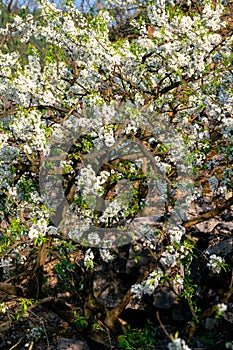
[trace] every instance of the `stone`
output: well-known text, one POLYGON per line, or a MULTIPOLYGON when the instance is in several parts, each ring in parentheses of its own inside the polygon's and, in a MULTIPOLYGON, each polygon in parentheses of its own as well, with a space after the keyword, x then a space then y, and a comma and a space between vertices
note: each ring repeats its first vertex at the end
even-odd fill
POLYGON ((219 243, 212 245, 207 249, 206 249, 205 253, 207 253, 211 255, 214 254, 224 256, 224 257, 231 253, 233 250, 233 238, 229 238, 224 240, 219 243))
POLYGON ((219 324, 219 320, 218 319, 210 318, 206 318, 205 323, 205 325, 204 325, 207 330, 217 329, 215 328, 217 328, 219 324))
POLYGON ((90 350, 90 349, 85 341, 79 340, 74 339, 60 338, 58 342, 57 350, 90 350))
POLYGON ((160 287, 159 289, 158 287, 154 293, 154 299, 153 304, 156 308, 163 309, 171 309, 174 304, 175 304, 176 300, 176 296, 174 292, 165 287, 160 287))

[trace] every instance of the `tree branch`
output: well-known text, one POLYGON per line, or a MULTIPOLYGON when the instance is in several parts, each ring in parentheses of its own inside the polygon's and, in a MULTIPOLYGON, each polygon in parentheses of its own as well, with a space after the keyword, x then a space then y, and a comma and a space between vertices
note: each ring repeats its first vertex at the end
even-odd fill
POLYGON ((216 216, 226 209, 233 205, 233 197, 230 197, 223 205, 219 206, 218 206, 214 209, 207 211, 192 219, 190 219, 184 222, 183 225, 186 229, 199 223, 203 222, 212 218, 216 216))

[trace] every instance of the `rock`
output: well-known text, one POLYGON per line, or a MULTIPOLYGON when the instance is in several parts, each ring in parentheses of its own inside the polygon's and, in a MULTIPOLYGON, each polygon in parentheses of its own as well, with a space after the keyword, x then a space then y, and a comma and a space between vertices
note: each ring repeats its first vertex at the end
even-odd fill
POLYGON ((233 231, 233 222, 227 222, 223 223, 221 222, 217 224, 214 228, 211 233, 217 235, 223 235, 230 236, 233 231))
POLYGON ((166 287, 160 287, 159 289, 158 287, 154 293, 154 299, 153 304, 156 308, 163 309, 169 309, 173 306, 176 301, 176 296, 174 292, 170 290, 166 287))
POLYGON ((90 350, 90 349, 85 341, 78 340, 74 339, 60 338, 58 342, 57 350, 90 350))
POLYGON ((227 321, 232 324, 233 324, 233 303, 228 303, 227 306, 227 310, 223 313, 222 313, 221 317, 222 317, 227 321))
POLYGON ((212 232, 216 226, 220 223, 220 220, 215 218, 211 218, 213 219, 210 219, 206 221, 200 223, 194 226, 201 232, 212 232))
POLYGON ((216 329, 219 325, 219 321, 218 319, 210 318, 206 318, 205 321, 205 325, 204 325, 207 330, 216 329))
POLYGON ((183 322, 185 319, 184 315, 184 311, 181 309, 180 305, 176 304, 175 304, 172 310, 172 320, 176 322, 183 322))
POLYGON ((222 317, 227 321, 232 324, 233 324, 233 312, 224 312, 226 313, 222 314, 222 317))
POLYGON ((137 262, 136 260, 135 262, 135 258, 131 258, 127 260, 126 267, 126 273, 129 275, 139 275, 139 273, 143 273, 145 266, 149 266, 150 261, 151 263, 151 258, 148 256, 139 255, 137 262))
POLYGON ((214 254, 224 256, 224 257, 231 253, 233 250, 233 238, 229 238, 222 241, 221 242, 211 246, 207 249, 206 248, 205 253, 207 253, 211 255, 214 254))
POLYGON ((120 317, 121 323, 130 324, 131 327, 134 328, 141 328, 145 327, 148 321, 149 313, 142 309, 133 309, 128 307, 121 313, 120 317))

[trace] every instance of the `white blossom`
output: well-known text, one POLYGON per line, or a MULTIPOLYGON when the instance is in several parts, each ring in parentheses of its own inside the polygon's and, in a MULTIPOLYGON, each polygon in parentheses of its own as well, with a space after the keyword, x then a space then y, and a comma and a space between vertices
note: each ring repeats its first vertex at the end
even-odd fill
POLYGON ((4 278, 5 278, 9 277, 13 262, 13 261, 11 257, 7 257, 5 258, 1 258, 0 261, 0 266, 3 270, 3 274, 4 278))
POLYGON ((88 243, 91 245, 95 245, 95 246, 99 244, 101 239, 100 238, 100 237, 97 233, 93 232, 89 234, 88 235, 88 243))
POLYGON ((178 338, 176 339, 175 339, 171 342, 168 344, 168 350, 191 350, 188 346, 183 339, 179 338, 178 338))
POLYGON ((90 268, 93 268, 94 266, 94 254, 91 249, 90 247, 85 253, 84 260, 84 265, 88 268, 86 269, 90 268))
POLYGON ((29 232, 28 233, 29 238, 33 240, 39 237, 39 235, 44 236, 46 234, 48 225, 45 219, 42 218, 38 220, 37 223, 33 224, 30 228, 29 232))
POLYGON ((175 226, 177 227, 173 227, 168 230, 168 232, 170 236, 170 238, 171 244, 175 243, 179 244, 185 232, 185 228, 181 226, 175 226))
POLYGON ((0 312, 4 313, 5 314, 9 308, 3 301, 0 305, 0 312))
POLYGON ((141 298, 143 294, 146 294, 151 295, 155 290, 158 287, 160 280, 163 276, 163 271, 160 269, 159 269, 151 272, 145 281, 144 281, 140 284, 136 284, 131 287, 131 290, 135 298, 141 298))
POLYGON ((220 313, 222 313, 226 311, 227 309, 227 305, 223 303, 219 304, 217 306, 217 311, 220 313))
POLYGON ((168 246, 166 251, 162 254, 160 260, 165 266, 170 267, 175 266, 180 255, 178 251, 173 248, 175 247, 171 246, 168 246))
POLYGON ((225 263, 225 261, 222 257, 215 255, 217 254, 213 254, 209 256, 209 263, 208 261, 207 266, 215 273, 220 273, 222 268, 221 265, 225 263))
POLYGON ((100 255, 103 261, 108 262, 112 261, 114 258, 115 257, 111 254, 109 249, 100 249, 100 255))

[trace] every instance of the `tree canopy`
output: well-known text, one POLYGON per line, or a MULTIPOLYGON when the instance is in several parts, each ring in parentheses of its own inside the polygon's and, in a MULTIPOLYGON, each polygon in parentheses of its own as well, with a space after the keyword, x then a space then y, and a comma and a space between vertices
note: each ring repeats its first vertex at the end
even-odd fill
MULTIPOLYGON (((119 317, 127 306, 155 297, 157 291, 164 287, 188 307, 187 325, 193 326, 176 339, 171 337, 169 349, 189 349, 183 340, 190 343, 201 321, 214 314, 220 315, 232 296, 231 264, 233 252, 213 249, 213 228, 204 230, 204 223, 217 218, 224 227, 218 236, 218 243, 230 242, 233 229, 222 223, 224 217, 228 223, 232 218, 233 97, 232 92, 232 1, 170 1, 109 0, 93 2, 83 1, 76 7, 71 0, 57 4, 44 0, 40 0, 35 4, 1 3, 0 60, 0 247, 2 275, 0 283, 1 307, 4 312, 10 294, 29 302, 43 302, 49 296, 50 282, 45 280, 47 264, 52 261, 57 261, 53 272, 67 287, 74 299, 78 297, 81 311, 76 320, 84 317, 85 333, 97 323, 103 325, 99 332, 107 332, 110 344, 123 330, 119 317), (134 261, 134 271, 125 288, 120 291, 115 304, 110 307, 104 298, 104 290, 96 290, 95 285, 99 271, 117 266, 116 273, 117 277, 127 275, 127 262, 134 261), (211 301, 207 297, 211 287, 203 287, 203 275, 226 277, 223 293, 213 292, 211 301)), ((69 322, 75 324, 76 309, 69 322)), ((52 293, 55 299, 58 287, 52 287, 52 293)))

